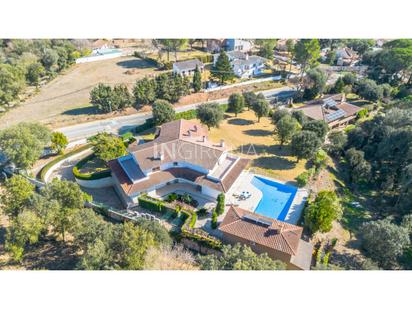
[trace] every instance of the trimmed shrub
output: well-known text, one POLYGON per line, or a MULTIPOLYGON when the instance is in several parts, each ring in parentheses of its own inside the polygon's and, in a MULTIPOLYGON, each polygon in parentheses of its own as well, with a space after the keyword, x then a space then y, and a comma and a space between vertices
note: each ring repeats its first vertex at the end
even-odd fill
POLYGON ((163 202, 159 200, 151 198, 148 196, 141 196, 143 197, 138 197, 138 205, 149 210, 151 210, 157 212, 164 213, 166 210, 165 206, 163 202))
POLYGON ((223 193, 220 193, 217 198, 217 203, 215 211, 216 211, 217 215, 219 215, 223 214, 225 205, 225 197, 223 193))
POLYGON ((190 228, 194 228, 197 220, 197 215, 196 213, 192 213, 191 216, 191 218, 189 226, 190 228))
POLYGON ((215 229, 217 228, 217 221, 218 213, 217 215, 216 211, 213 211, 212 215, 212 219, 211 226, 214 230, 215 229))
POLYGON ((197 113, 196 109, 192 109, 187 111, 176 113, 175 118, 175 120, 184 119, 188 120, 195 119, 197 117, 197 113))

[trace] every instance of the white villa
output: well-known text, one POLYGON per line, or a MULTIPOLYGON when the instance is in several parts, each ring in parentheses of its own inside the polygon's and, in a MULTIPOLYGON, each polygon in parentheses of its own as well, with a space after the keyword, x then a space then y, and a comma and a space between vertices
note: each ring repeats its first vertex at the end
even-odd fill
MULTIPOLYGON (((249 78, 255 76, 260 75, 265 66, 267 59, 262 57, 253 55, 251 56, 245 53, 238 51, 231 51, 226 53, 228 57, 233 70, 235 75, 240 78, 249 78)), ((220 54, 214 54, 214 63, 215 65, 220 54)))
POLYGON ((113 160, 109 162, 115 188, 127 208, 136 205, 138 196, 143 193, 156 196, 163 195, 158 192, 168 186, 184 185, 185 191, 196 192, 210 198, 216 199, 219 193, 225 193, 230 189, 246 166, 249 160, 234 155, 229 152, 223 140, 217 144, 208 140, 208 130, 202 126, 186 120, 177 120, 162 125, 154 140, 143 144, 134 143, 129 146, 127 155, 113 160))

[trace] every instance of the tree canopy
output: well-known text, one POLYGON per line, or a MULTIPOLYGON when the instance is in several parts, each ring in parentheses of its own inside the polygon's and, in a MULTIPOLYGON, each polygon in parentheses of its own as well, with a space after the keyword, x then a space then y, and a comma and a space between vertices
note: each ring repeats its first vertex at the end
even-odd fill
POLYGON ((50 141, 50 131, 45 126, 35 123, 25 123, 23 122, 0 131, 0 147, 9 160, 15 164, 19 168, 26 169, 32 166, 33 163, 39 159, 45 148, 50 141))
POLYGON ((222 50, 219 55, 215 64, 211 72, 212 77, 213 77, 219 80, 222 84, 229 80, 231 80, 235 77, 234 74, 233 70, 230 64, 229 59, 226 53, 222 50))
POLYGON ((251 250, 249 246, 237 244, 233 246, 227 245, 223 246, 222 251, 222 255, 219 257, 211 254, 203 256, 199 256, 198 260, 200 264, 201 269, 206 270, 282 270, 286 269, 286 265, 283 262, 271 259, 266 253, 258 255, 251 250))
POLYGON ((235 94, 230 95, 228 104, 228 108, 231 112, 235 113, 236 118, 238 114, 238 113, 242 112, 245 105, 245 101, 243 95, 238 93, 233 93, 235 94))
POLYGON ((407 228, 395 224, 386 218, 385 220, 371 221, 364 224, 361 229, 362 245, 368 255, 379 264, 379 266, 386 268, 391 268, 396 266, 398 258, 402 255, 404 251, 410 244, 409 232, 407 228))
POLYGON ((99 133, 95 136, 90 138, 89 141, 92 143, 94 152, 97 157, 106 162, 124 155, 126 154, 126 146, 121 138, 105 132, 99 133))
POLYGON ((161 125, 161 124, 169 122, 175 119, 175 111, 172 104, 165 100, 164 100, 159 99, 154 102, 152 110, 153 115, 153 119, 156 125, 161 125))
POLYGON ((256 102, 251 107, 255 114, 258 119, 258 122, 260 122, 261 117, 264 117, 269 115, 270 110, 270 106, 266 99, 258 98, 256 102))
POLYGON ((219 127, 220 122, 222 121, 224 117, 224 113, 223 111, 218 104, 214 103, 210 103, 206 104, 202 104, 197 107, 197 117, 201 122, 203 124, 207 126, 210 131, 211 126, 212 127, 219 127))
POLYGON ((281 146, 285 143, 290 141, 293 135, 299 130, 300 126, 297 120, 291 116, 290 115, 286 115, 280 119, 275 125, 275 133, 280 141, 281 146))
POLYGON ((303 158, 307 159, 311 159, 320 147, 322 145, 322 141, 319 138, 314 132, 310 131, 303 130, 293 135, 291 142, 291 148, 293 153, 297 158, 298 161, 303 158))
POLYGON ((338 198, 335 192, 331 191, 320 191, 313 202, 310 202, 308 206, 305 210, 304 218, 305 220, 305 225, 314 233, 318 231, 323 232, 327 232, 331 230, 333 221, 341 218, 342 214, 341 206, 338 198))

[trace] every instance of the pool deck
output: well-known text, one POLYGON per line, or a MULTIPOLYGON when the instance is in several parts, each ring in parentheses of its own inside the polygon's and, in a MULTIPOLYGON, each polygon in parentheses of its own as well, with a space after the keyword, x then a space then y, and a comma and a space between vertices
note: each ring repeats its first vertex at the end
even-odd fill
MULTIPOLYGON (((262 192, 253 185, 252 182, 253 177, 257 176, 271 180, 280 183, 285 184, 285 182, 265 176, 257 174, 252 173, 247 171, 243 171, 234 184, 230 190, 226 194, 227 203, 232 204, 247 210, 254 212, 262 197, 262 192), (248 191, 252 194, 250 198, 245 200, 240 200, 234 196, 239 194, 243 191, 248 191)), ((291 224, 297 224, 301 216, 308 194, 307 189, 297 189, 297 191, 287 214, 284 221, 291 224)))

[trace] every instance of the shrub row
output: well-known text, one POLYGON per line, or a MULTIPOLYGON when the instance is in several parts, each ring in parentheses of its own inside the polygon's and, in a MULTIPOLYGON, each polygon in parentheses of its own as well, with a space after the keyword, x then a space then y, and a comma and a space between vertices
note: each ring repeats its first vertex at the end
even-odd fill
POLYGON ((87 149, 93 147, 89 144, 87 144, 85 145, 80 147, 75 150, 59 156, 45 165, 40 171, 37 175, 37 179, 38 179, 44 182, 45 180, 44 178, 46 174, 52 166, 53 166, 59 162, 67 158, 83 151, 87 150, 87 149))
POLYGON ((199 229, 193 228, 197 220, 197 216, 195 212, 185 209, 175 208, 170 204, 165 202, 154 198, 144 195, 138 198, 139 205, 144 208, 152 210, 158 212, 164 212, 168 209, 178 214, 180 213, 180 218, 182 219, 183 223, 181 230, 181 234, 186 238, 194 240, 204 245, 214 249, 220 249, 222 245, 221 241, 216 238, 211 236, 206 232, 199 229))
POLYGON ((146 195, 142 196, 139 196, 138 199, 139 206, 149 210, 162 213, 166 212, 167 209, 164 202, 160 200, 152 198, 146 195))

